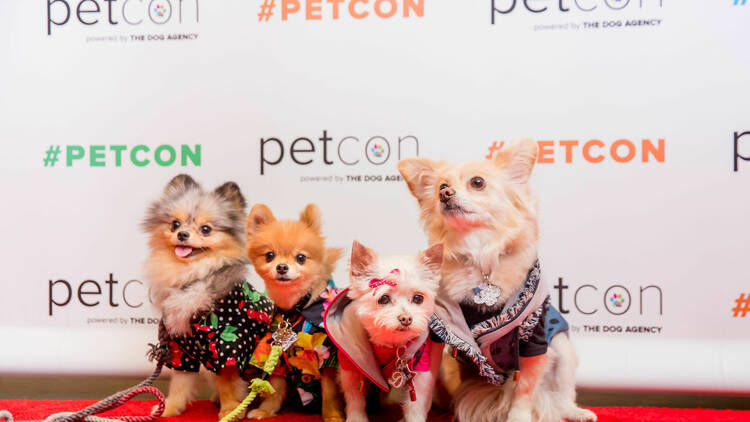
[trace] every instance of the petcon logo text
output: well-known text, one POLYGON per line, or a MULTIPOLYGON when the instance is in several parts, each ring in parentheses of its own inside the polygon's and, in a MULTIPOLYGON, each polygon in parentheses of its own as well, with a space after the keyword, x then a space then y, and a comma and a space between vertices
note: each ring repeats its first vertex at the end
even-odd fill
POLYGON ((149 27, 153 29, 165 24, 199 23, 199 0, 82 0, 78 1, 70 0, 47 0, 47 33, 51 35, 53 26, 78 25, 85 27, 120 27, 145 28, 149 27))
POLYGON ((612 19, 612 12, 633 11, 641 11, 651 13, 662 10, 662 0, 490 0, 491 12, 491 24, 494 25, 504 17, 516 12, 534 15, 554 15, 562 17, 574 16, 588 20, 575 22, 570 20, 558 22, 539 24, 533 26, 533 31, 564 30, 589 30, 660 26, 662 22, 661 18, 653 16, 645 16, 641 18, 630 18, 622 20, 612 19), (596 12, 604 11, 610 12, 605 20, 593 20, 589 18, 596 16, 596 12))
POLYGON ((276 7, 280 2, 281 14, 281 21, 296 20, 318 21, 323 20, 338 20, 345 17, 357 20, 361 20, 370 18, 387 19, 398 17, 408 18, 424 16, 424 0, 278 0, 261 0, 258 16, 258 21, 268 21, 274 14, 276 7))
MULTIPOLYGON (((319 138, 303 136, 285 140, 281 137, 271 137, 261 138, 259 144, 260 174, 264 175, 278 165, 306 166, 312 164, 337 167, 348 171, 359 166, 365 166, 372 170, 389 163, 395 164, 400 159, 419 156, 419 139, 412 135, 389 137, 378 135, 364 137, 351 135, 339 137, 330 135, 328 130, 323 130, 319 138)), ((374 176, 367 180, 368 176, 350 174, 348 175, 318 177, 315 181, 398 181, 402 179, 397 174, 386 176, 374 176)), ((389 171, 395 166, 388 166, 389 171)))
POLYGON ((44 151, 44 157, 43 161, 44 167, 54 167, 61 160, 65 167, 122 167, 124 163, 137 167, 144 167, 154 163, 159 166, 165 167, 176 166, 201 166, 202 156, 202 144, 189 145, 185 144, 175 146, 164 144, 153 147, 141 144, 132 146, 122 145, 52 145, 44 151))
MULTIPOLYGON (((733 168, 734 172, 738 172, 738 167, 740 160, 745 161, 750 161, 750 155, 742 155, 740 149, 741 151, 740 142, 741 138, 746 137, 745 143, 750 144, 750 131, 746 131, 742 132, 734 132, 733 141, 734 151, 733 156, 734 160, 734 164, 733 168)), ((750 148, 745 148, 745 152, 750 151, 750 148)))
POLYGON ((78 282, 61 279, 50 279, 48 283, 48 317, 53 318, 61 316, 81 314, 81 310, 91 308, 91 312, 84 313, 81 323, 88 325, 129 325, 134 326, 158 324, 159 319, 152 308, 147 286, 141 281, 137 279, 123 280, 116 279, 113 273, 109 273, 107 278, 101 281, 89 279, 78 282))
POLYGON ((625 325, 615 324, 601 324, 602 313, 616 317, 627 316, 630 321, 650 321, 659 320, 663 314, 663 289, 656 284, 633 286, 627 286, 623 284, 602 285, 586 284, 566 284, 563 278, 559 276, 557 284, 552 287, 557 291, 556 305, 561 314, 576 314, 577 319, 585 318, 586 323, 579 325, 571 325, 572 330, 590 333, 661 334, 663 329, 662 325, 630 324, 625 325))
POLYGON ((537 14, 544 13, 567 13, 572 11, 577 12, 593 12, 599 10, 604 10, 619 11, 629 9, 644 9, 645 2, 647 7, 658 4, 658 8, 662 7, 663 0, 519 0, 491 0, 492 16, 492 22, 494 25, 496 14, 505 15, 517 10, 524 10, 528 12, 537 14), (515 8, 519 5, 518 9, 515 8))
MULTIPOLYGON (((597 139, 582 141, 576 139, 558 140, 538 140, 538 156, 537 163, 542 164, 569 163, 584 161, 595 164, 610 161, 620 163, 641 162, 645 163, 652 162, 661 163, 665 162, 666 154, 665 139, 659 138, 655 142, 649 139, 643 139, 639 142, 623 138, 612 141, 604 141, 597 139)), ((488 153, 484 158, 491 159, 497 151, 502 149, 505 141, 493 141, 488 148, 488 153)))

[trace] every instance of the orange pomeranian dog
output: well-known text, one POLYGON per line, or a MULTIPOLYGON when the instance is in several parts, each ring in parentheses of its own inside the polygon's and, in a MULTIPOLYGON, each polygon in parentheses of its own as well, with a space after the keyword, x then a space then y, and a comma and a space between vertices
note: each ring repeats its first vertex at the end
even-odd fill
MULTIPOLYGON (((323 323, 323 312, 338 292, 330 277, 335 265, 341 254, 341 249, 325 247, 324 237, 320 234, 321 216, 318 207, 313 204, 308 205, 301 214, 298 221, 277 221, 268 206, 260 204, 253 207, 247 220, 247 253, 256 271, 264 280, 268 295, 277 307, 272 326, 274 331, 283 320, 290 325, 297 336, 296 342, 285 351, 286 356, 269 380, 276 392, 265 399, 258 408, 247 413, 249 419, 262 419, 275 416, 286 401, 292 402, 297 409, 309 412, 322 412, 323 420, 329 422, 344 421, 343 407, 338 391, 336 377, 338 363, 336 349, 326 334, 323 323), (287 393, 290 389, 293 394, 287 399, 287 393)), ((263 366, 270 349, 270 333, 258 346, 251 363, 259 367, 263 366)))

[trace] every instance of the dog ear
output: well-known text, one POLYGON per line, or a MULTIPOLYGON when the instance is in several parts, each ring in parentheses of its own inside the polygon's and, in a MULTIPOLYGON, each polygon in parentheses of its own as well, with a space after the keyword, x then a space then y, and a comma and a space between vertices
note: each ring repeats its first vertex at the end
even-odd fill
POLYGON ((300 221, 306 225, 311 229, 317 233, 321 232, 320 231, 321 223, 322 219, 320 210, 318 206, 312 203, 307 205, 305 209, 301 212, 300 217, 300 221))
POLYGON ((373 272, 372 267, 377 258, 375 252, 356 241, 353 241, 350 264, 350 280, 353 284, 357 280, 367 276, 373 272))
POLYGON ((246 204, 245 198, 243 196, 238 185, 235 182, 229 181, 216 188, 214 191, 215 194, 221 198, 230 202, 240 213, 244 215, 246 204))
POLYGON ((432 246, 426 250, 421 252, 418 256, 418 260, 420 264, 430 271, 435 273, 439 273, 443 260, 443 252, 444 248, 442 243, 439 243, 432 246))
POLYGON ((180 196, 189 191, 195 189, 200 189, 200 185, 190 176, 186 174, 179 174, 172 179, 166 186, 164 190, 164 194, 169 197, 176 197, 180 196))
POLYGON ((433 190, 436 178, 435 163, 429 160, 420 158, 411 158, 399 161, 398 165, 398 169, 400 173, 405 180, 411 192, 417 199, 421 205, 425 201, 431 201, 435 198, 433 190))
POLYGON ((251 210, 248 217, 246 235, 249 240, 258 230, 261 226, 272 222, 276 220, 270 209, 265 204, 256 204, 251 210))
POLYGON ((324 264, 324 270, 326 275, 329 276, 333 271, 337 262, 341 257, 343 253, 343 249, 339 248, 327 248, 325 251, 325 256, 323 260, 324 264))
POLYGON ((534 165, 537 159, 538 149, 537 143, 529 138, 524 138, 512 144, 504 146, 497 154, 494 160, 495 164, 506 169, 511 180, 520 183, 526 183, 531 175, 534 165))

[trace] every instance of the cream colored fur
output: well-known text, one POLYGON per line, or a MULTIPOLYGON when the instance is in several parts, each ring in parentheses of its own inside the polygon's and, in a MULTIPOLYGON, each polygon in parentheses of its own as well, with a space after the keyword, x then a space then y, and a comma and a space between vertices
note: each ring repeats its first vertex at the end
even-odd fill
MULTIPOLYGON (((422 218, 431 243, 443 242, 446 252, 442 272, 441 289, 455 301, 471 301, 472 290, 486 274, 491 283, 501 288, 502 293, 494 309, 499 309, 522 285, 529 270, 537 258, 538 229, 537 218, 537 202, 527 184, 537 157, 537 144, 529 138, 504 147, 492 161, 457 164, 419 159, 402 160, 399 164, 399 170, 420 205, 422 218), (452 193, 449 206, 441 201, 441 192, 452 193)), ((556 422, 563 418, 573 421, 596 421, 596 415, 575 405, 575 374, 577 363, 575 351, 566 334, 555 336, 546 355, 522 359, 519 382, 509 381, 502 387, 496 387, 479 378, 448 379, 445 388, 453 396, 456 418, 462 422, 506 421, 511 422, 556 422)), ((443 372, 455 376, 458 372, 453 359, 444 359, 446 367, 443 372)))

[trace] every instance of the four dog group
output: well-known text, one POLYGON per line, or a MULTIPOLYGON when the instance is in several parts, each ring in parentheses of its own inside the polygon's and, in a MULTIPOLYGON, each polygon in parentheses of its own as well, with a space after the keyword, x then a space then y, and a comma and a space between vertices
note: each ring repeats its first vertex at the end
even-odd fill
POLYGON ((247 394, 250 380, 265 377, 273 390, 254 402, 245 416, 249 419, 268 419, 284 409, 321 414, 325 422, 363 422, 382 405, 400 404, 405 422, 424 422, 432 406, 452 411, 457 422, 519 422, 596 421, 596 414, 576 406, 575 375, 578 360, 564 320, 550 302, 538 255, 537 202, 527 185, 537 158, 537 144, 526 138, 503 148, 492 160, 459 164, 416 158, 399 161, 398 169, 418 204, 430 247, 408 256, 383 255, 354 240, 350 250, 348 287, 340 290, 331 275, 344 250, 326 246, 320 209, 314 204, 307 205, 296 220, 278 220, 267 205, 257 204, 246 214, 247 202, 234 181, 207 191, 187 174, 174 177, 148 209, 142 226, 150 237, 146 272, 156 307, 162 312, 162 328, 170 335, 168 367, 173 368, 164 416, 178 416, 196 395, 201 373, 214 387, 219 420, 231 413, 247 394), (265 292, 258 291, 247 281, 250 267, 264 280, 265 292), (270 375, 263 370, 280 345, 280 359, 270 375))

